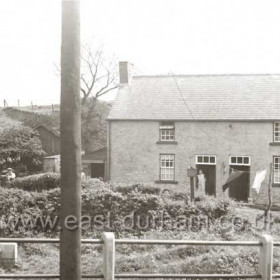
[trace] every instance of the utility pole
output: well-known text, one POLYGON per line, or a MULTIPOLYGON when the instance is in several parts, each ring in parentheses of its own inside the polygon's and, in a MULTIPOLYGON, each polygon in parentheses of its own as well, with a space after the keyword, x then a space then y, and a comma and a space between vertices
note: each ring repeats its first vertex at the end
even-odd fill
POLYGON ((80 4, 80 0, 62 0, 62 35, 61 58, 61 104, 60 121, 61 141, 60 145, 61 149, 61 223, 60 246, 60 270, 61 280, 81 280, 81 230, 80 226, 81 216, 81 195, 80 190, 81 178, 81 132, 80 109, 80 13, 79 8, 80 4))

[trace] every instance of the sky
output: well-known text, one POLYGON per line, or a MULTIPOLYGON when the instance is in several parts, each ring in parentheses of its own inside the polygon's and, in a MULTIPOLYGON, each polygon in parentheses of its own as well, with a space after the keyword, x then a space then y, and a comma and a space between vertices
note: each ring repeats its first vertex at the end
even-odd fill
MULTIPOLYGON (((102 45, 106 56, 128 61, 134 64, 138 74, 211 74, 254 73, 280 73, 280 0, 81 0, 81 38, 83 44, 89 44, 94 48, 102 45)), ((0 67, 1 77, 0 100, 0 107, 5 98, 10 106, 16 106, 19 99, 21 105, 28 105, 32 103, 38 105, 47 105, 59 103, 60 95, 60 81, 55 64, 59 64, 61 39, 61 0, 1 0, 0 17, 0 67)), ((103 97, 108 100, 114 98, 114 93, 103 97)))

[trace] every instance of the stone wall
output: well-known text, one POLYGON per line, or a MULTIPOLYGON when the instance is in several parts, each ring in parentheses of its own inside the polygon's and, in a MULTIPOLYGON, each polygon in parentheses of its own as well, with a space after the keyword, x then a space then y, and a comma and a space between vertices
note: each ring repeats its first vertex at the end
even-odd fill
MULTIPOLYGON (((222 190, 222 185, 226 182, 229 172, 229 156, 250 156, 251 160, 250 173, 250 185, 252 185, 256 171, 265 169, 269 172, 269 167, 274 155, 280 155, 280 146, 275 146, 271 145, 273 133, 273 122, 258 122, 254 121, 248 122, 227 121, 207 122, 179 121, 175 122, 175 138, 176 144, 158 144, 159 138, 159 127, 160 123, 155 121, 111 121, 109 125, 110 127, 109 152, 109 176, 111 181, 122 183, 155 183, 159 178, 159 173, 160 169, 159 160, 160 154, 175 154, 175 180, 179 183, 168 186, 163 184, 163 187, 170 187, 175 189, 189 191, 189 180, 187 177, 187 168, 191 166, 195 167, 196 155, 215 155, 217 159, 216 166, 216 191, 217 195, 225 195, 222 190)), ((250 197, 260 204, 266 202, 266 193, 268 182, 268 175, 262 186, 259 196, 250 190, 250 197)), ((274 185, 273 189, 274 199, 280 201, 280 188, 274 185)))

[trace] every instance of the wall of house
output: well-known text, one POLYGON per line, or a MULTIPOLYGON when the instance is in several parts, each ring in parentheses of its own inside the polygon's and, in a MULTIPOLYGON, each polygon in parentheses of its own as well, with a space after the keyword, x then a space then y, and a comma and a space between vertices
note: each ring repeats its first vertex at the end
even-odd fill
POLYGON ((37 130, 39 134, 39 137, 41 141, 43 150, 47 153, 47 156, 60 154, 60 138, 55 135, 45 128, 43 127, 38 127, 37 130))
MULTIPOLYGON (((155 183, 159 178, 159 173, 160 169, 159 160, 160 154, 175 154, 175 180, 179 183, 170 185, 160 184, 163 188, 172 188, 189 192, 189 178, 187 178, 187 168, 191 166, 195 167, 195 163, 196 155, 214 155, 217 157, 216 168, 216 191, 217 195, 228 195, 222 192, 222 185, 226 182, 229 172, 229 156, 250 156, 251 160, 250 184, 252 185, 256 171, 266 169, 269 173, 269 166, 272 161, 274 155, 280 155, 280 146, 274 146, 270 145, 273 135, 273 122, 233 122, 224 121, 216 122, 187 122, 181 121, 175 122, 175 140, 178 144, 158 144, 159 138, 159 127, 160 123, 155 121, 110 121, 109 159, 110 161, 109 168, 110 180, 114 182, 123 183, 155 183), (225 170, 221 167, 225 165, 225 170)), ((259 195, 250 190, 250 197, 259 203, 265 202, 268 182, 268 175, 263 184, 259 195)), ((280 201, 280 187, 273 187, 273 191, 274 201, 280 201)))

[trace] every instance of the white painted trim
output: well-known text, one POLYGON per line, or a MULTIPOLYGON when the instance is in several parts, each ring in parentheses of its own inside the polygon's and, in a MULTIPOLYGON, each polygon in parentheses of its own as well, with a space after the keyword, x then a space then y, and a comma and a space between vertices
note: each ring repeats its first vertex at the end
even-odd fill
POLYGON ((251 164, 251 157, 249 156, 243 156, 240 155, 236 156, 230 156, 229 159, 229 165, 242 166, 250 166, 251 164), (232 158, 236 158, 237 159, 239 157, 243 158, 242 159, 242 163, 238 163, 236 162, 237 163, 232 163, 231 160, 232 158), (249 163, 245 163, 244 165, 244 158, 248 158, 249 159, 249 163))
POLYGON ((217 159, 216 155, 196 155, 196 164, 199 165, 216 165, 217 159), (209 162, 198 162, 198 157, 209 157, 209 162), (215 158, 215 162, 213 163, 210 162, 210 157, 214 157, 215 158))
MULTIPOLYGON (((280 140, 276 140, 276 136, 275 133, 276 135, 276 124, 278 124, 280 128, 280 122, 274 122, 273 129, 273 142, 278 143, 280 143, 280 140)), ((280 131, 277 131, 278 132, 280 132, 280 131)))

